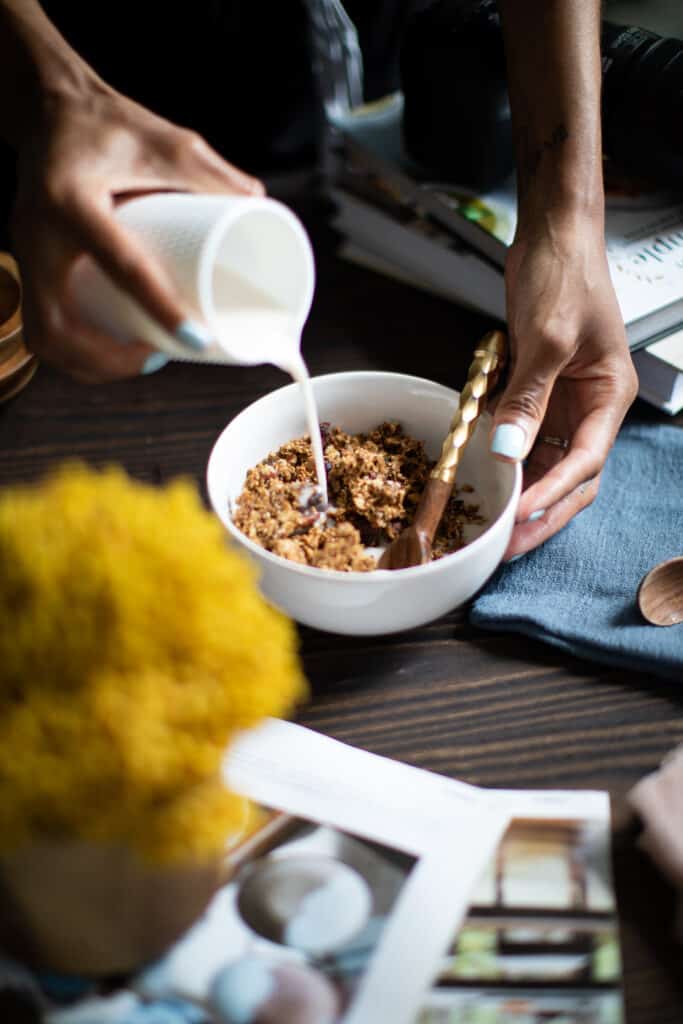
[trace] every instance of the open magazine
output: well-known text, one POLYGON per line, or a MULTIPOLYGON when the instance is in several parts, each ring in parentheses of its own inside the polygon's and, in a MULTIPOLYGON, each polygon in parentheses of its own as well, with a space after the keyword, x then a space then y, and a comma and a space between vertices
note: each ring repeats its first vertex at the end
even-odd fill
POLYGON ((295 959, 312 965, 330 978, 339 993, 340 1023, 352 1024, 623 1024, 617 924, 609 858, 609 799, 604 792, 518 791, 484 790, 362 751, 298 726, 274 720, 243 736, 229 751, 224 768, 227 783, 276 815, 282 829, 229 884, 222 898, 230 919, 230 947, 223 941, 220 953, 238 955, 248 948, 284 962, 295 959), (290 903, 291 916, 277 935, 259 910, 258 879, 266 900, 273 866, 291 889, 302 891, 301 873, 316 864, 326 864, 326 880, 290 903))
POLYGON ((254 1020, 315 1024, 624 1024, 616 911, 610 867, 610 813, 607 793, 590 791, 514 791, 482 789, 360 750, 284 720, 267 720, 232 743, 222 766, 226 785, 245 796, 245 825, 227 849, 223 882, 201 918, 163 957, 107 992, 99 990, 65 1006, 58 1002, 44 1013, 45 1024, 127 1024, 158 1021, 198 1024, 254 1020))

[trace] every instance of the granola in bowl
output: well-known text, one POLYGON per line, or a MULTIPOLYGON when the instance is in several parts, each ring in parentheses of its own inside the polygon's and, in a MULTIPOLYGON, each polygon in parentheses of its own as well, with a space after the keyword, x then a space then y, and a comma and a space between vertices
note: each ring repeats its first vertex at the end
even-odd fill
MULTIPOLYGON (((324 507, 319 489, 314 484, 315 472, 309 436, 290 440, 251 469, 233 510, 232 521, 247 537, 269 551, 294 562, 328 570, 370 572, 377 567, 378 553, 411 523, 418 501, 434 463, 426 454, 423 442, 408 436, 398 422, 384 422, 368 433, 351 434, 323 422, 321 429, 330 504, 324 507)), ((486 522, 477 505, 471 501, 472 487, 464 484, 455 487, 433 545, 433 560, 464 547, 466 524, 486 522)))

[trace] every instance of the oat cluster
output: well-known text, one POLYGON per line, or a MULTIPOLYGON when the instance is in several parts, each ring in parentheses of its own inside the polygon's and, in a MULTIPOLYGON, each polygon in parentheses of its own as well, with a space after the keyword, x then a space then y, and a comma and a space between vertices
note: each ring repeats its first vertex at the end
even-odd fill
MULTIPOLYGON (((233 512, 233 522, 249 538, 271 552, 299 563, 328 570, 370 571, 376 568, 376 557, 366 548, 379 548, 394 540, 412 520, 421 494, 434 463, 427 457, 423 442, 408 436, 398 422, 384 422, 368 433, 352 435, 328 424, 322 424, 322 440, 327 474, 329 505, 323 509, 319 492, 315 486, 315 465, 308 435, 288 442, 250 470, 233 512)), ((454 490, 433 546, 434 559, 463 547, 466 522, 483 522, 478 507, 462 498, 473 490, 465 484, 454 490)))
POLYGON ((68 839, 128 844, 155 862, 190 861, 214 855, 243 819, 243 801, 226 791, 219 775, 225 748, 235 733, 269 715, 286 714, 305 691, 293 623, 264 603, 247 560, 226 547, 220 522, 204 509, 193 486, 183 481, 159 489, 135 482, 114 467, 101 473, 73 464, 36 485, 10 487, 0 494, 0 854, 37 839, 68 839))

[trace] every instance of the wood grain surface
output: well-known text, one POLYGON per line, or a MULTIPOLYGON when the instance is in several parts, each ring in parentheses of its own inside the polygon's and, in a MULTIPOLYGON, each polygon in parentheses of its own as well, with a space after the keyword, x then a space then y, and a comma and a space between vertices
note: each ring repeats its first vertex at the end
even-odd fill
MULTIPOLYGON (((683 738, 683 688, 639 673, 610 670, 568 656, 524 637, 477 631, 455 613, 421 629, 390 637, 353 639, 301 629, 302 651, 313 695, 298 717, 303 724, 376 752, 474 783, 498 787, 579 787, 609 789, 615 804, 614 864, 622 933, 628 1024, 679 1024, 683 1019, 683 948, 673 942, 674 895, 637 848, 637 827, 625 814, 624 792, 683 738)), ((43 364, 26 390, 0 409, 0 484, 34 479, 60 460, 77 457, 96 465, 117 462, 138 478, 159 483, 181 474, 195 479, 204 492, 204 471, 212 444, 229 419, 251 401, 288 381, 271 367, 227 368, 172 364, 155 375, 106 386, 81 385, 43 364)), ((311 231, 316 250, 318 285, 314 308, 304 336, 303 350, 312 374, 358 369, 383 369, 420 375, 461 388, 475 340, 495 323, 456 306, 338 261, 334 254, 335 238, 325 226, 323 205, 305 196, 295 203, 311 231)), ((661 418, 639 403, 637 413, 661 418)))

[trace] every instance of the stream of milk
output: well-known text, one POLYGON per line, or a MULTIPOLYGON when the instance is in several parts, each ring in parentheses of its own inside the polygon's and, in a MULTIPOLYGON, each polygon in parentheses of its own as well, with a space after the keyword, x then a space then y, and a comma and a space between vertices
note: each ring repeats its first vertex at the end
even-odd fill
POLYGON ((276 304, 272 298, 243 278, 219 266, 214 270, 214 293, 220 297, 221 306, 230 312, 216 317, 215 324, 219 345, 224 337, 225 349, 235 356, 234 361, 246 364, 271 363, 289 374, 300 385, 308 431, 311 441, 318 484, 324 503, 328 502, 327 482, 318 414, 309 373, 300 351, 300 327, 291 313, 276 304))

